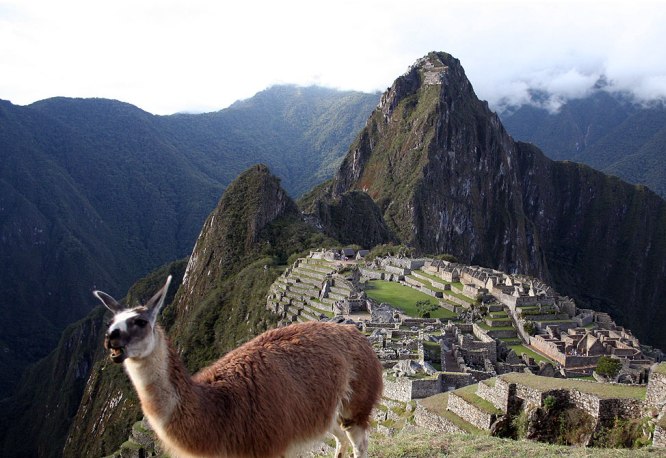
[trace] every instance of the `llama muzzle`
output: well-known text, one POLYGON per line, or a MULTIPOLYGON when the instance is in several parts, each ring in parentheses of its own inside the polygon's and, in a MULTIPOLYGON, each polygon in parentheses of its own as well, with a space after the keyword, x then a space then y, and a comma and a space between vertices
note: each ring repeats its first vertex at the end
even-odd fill
POLYGON ((115 338, 113 333, 105 337, 105 347, 109 352, 109 356, 111 360, 115 363, 121 363, 128 357, 125 350, 125 346, 121 341, 122 339, 115 338))

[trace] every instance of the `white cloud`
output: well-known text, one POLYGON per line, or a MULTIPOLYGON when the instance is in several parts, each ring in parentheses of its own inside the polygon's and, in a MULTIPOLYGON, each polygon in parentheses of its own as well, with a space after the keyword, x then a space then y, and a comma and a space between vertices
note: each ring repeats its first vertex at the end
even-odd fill
POLYGON ((52 96, 109 97, 129 102, 155 113, 218 109, 276 83, 319 84, 344 89, 383 90, 415 60, 433 50, 449 52, 460 59, 478 95, 495 105, 528 101, 530 88, 553 92, 553 101, 583 95, 600 75, 606 75, 616 90, 629 90, 642 99, 666 96, 666 51, 660 44, 666 42, 666 1, 574 1, 543 2, 522 0, 508 1, 375 0, 351 1, 248 0, 241 2, 154 0, 121 0, 103 3, 80 0, 0 0, 0 60, 4 74, 0 81, 0 97, 21 104, 52 96))

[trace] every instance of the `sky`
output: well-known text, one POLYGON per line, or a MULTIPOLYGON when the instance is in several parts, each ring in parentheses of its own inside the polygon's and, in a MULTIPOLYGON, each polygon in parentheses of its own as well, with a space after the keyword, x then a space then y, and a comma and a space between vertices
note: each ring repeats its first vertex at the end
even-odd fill
POLYGON ((419 58, 431 51, 446 51, 459 58, 479 97, 488 101, 494 109, 529 102, 531 90, 545 91, 551 96, 542 104, 553 111, 565 100, 585 96, 603 75, 609 83, 606 90, 628 91, 641 102, 666 98, 666 0, 579 1, 501 0, 489 1, 467 0, 247 0, 237 1, 177 0, 0 0, 0 98, 21 106, 53 96, 110 98, 128 102, 154 114, 217 111, 275 84, 318 85, 345 90, 384 91, 419 58))

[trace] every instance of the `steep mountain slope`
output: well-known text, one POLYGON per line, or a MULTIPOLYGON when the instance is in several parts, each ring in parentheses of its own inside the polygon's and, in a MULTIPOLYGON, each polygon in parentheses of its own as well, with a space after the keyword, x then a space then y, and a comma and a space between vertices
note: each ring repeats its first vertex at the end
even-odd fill
POLYGON ((612 94, 600 89, 585 98, 567 101, 555 114, 543 109, 527 105, 501 114, 503 123, 515 139, 533 143, 553 159, 582 162, 606 173, 616 175, 629 182, 646 185, 662 196, 666 196, 666 107, 661 103, 645 106, 634 104, 621 94, 612 94))
MULTIPOLYGON (((299 210, 265 165, 250 168, 230 184, 215 209, 208 217, 185 268, 185 261, 175 262, 160 269, 135 284, 128 293, 126 301, 132 304, 146 300, 170 272, 174 277, 174 284, 183 286, 171 289, 161 321, 180 349, 188 367, 195 371, 275 323, 265 307, 268 288, 282 271, 290 255, 307 249, 336 243, 303 222, 299 210)), ((0 425, 0 455, 5 456, 104 456, 118 448, 127 438, 133 423, 141 417, 138 401, 121 367, 110 362, 101 344, 103 310, 96 309, 85 320, 72 326, 56 350, 30 371, 23 384, 24 388, 0 405, 8 415, 0 425), (63 383, 52 384, 52 375, 63 383), (57 427, 51 424, 54 418, 58 419, 57 427), (70 335, 79 338, 75 345, 70 335), (35 389, 41 395, 34 397, 35 389)))
POLYGON ((262 158, 282 171, 291 193, 327 174, 340 158, 374 105, 378 96, 316 88, 274 87, 219 113, 157 117, 124 103, 109 100, 53 98, 21 108, 0 100, 0 312, 14 319, 0 324, 0 400, 11 392, 25 366, 45 355, 57 344, 59 333, 70 323, 84 316, 91 308, 90 290, 103 283, 112 294, 120 295, 138 277, 159 265, 188 254, 205 218, 228 183, 241 171, 262 158))
POLYGON ((30 107, 0 106, 0 142, 3 159, 0 163, 0 219, 2 274, 0 278, 0 312, 15 319, 0 324, 3 350, 0 354, 0 397, 7 394, 25 365, 46 354, 56 343, 60 330, 89 311, 92 303, 90 293, 96 284, 107 284, 115 295, 135 278, 152 268, 186 253, 215 194, 220 194, 222 185, 198 174, 174 149, 165 146, 151 124, 152 116, 128 105, 107 101, 50 100, 30 107), (50 114, 51 109, 68 118, 66 124, 50 114))
POLYGON ((400 239, 425 253, 452 253, 463 262, 496 267, 506 271, 527 273, 552 283, 559 291, 577 298, 581 303, 612 312, 618 322, 629 327, 645 342, 665 347, 666 339, 659 324, 666 318, 666 290, 666 202, 644 187, 635 187, 580 165, 550 161, 535 147, 513 141, 486 103, 478 100, 458 60, 445 53, 432 53, 419 61, 388 90, 347 155, 329 188, 333 196, 341 196, 354 190, 367 192, 380 209, 387 224, 400 239))

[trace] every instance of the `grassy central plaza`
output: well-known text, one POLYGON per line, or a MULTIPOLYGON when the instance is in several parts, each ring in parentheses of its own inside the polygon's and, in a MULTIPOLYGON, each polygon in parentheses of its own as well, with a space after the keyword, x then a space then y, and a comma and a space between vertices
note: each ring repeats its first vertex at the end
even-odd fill
MULTIPOLYGON (((438 299, 421 292, 413 288, 394 282, 379 280, 370 280, 365 290, 368 297, 380 303, 386 303, 412 317, 418 317, 418 311, 416 305, 417 301, 429 301, 434 304, 439 303, 438 299)), ((435 310, 430 312, 430 316, 434 318, 453 319, 457 317, 455 313, 440 307, 435 310)))

